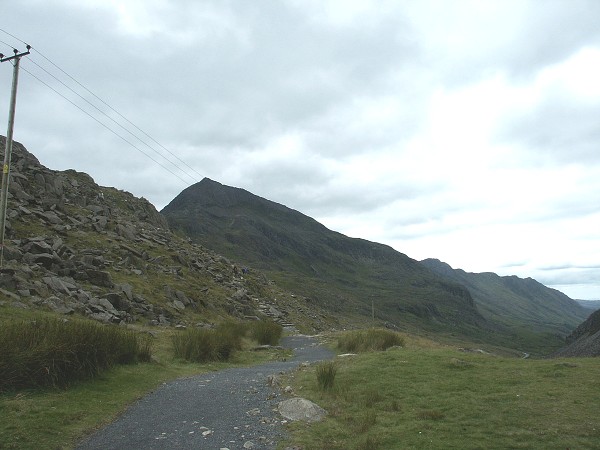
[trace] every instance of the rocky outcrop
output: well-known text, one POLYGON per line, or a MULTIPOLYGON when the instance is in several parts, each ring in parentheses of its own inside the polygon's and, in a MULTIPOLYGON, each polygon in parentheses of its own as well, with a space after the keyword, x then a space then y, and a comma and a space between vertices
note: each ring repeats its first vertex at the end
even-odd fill
MULTIPOLYGON (((258 307, 272 302, 273 293, 268 281, 259 274, 241 273, 231 261, 170 231, 166 221, 147 200, 117 189, 98 186, 89 175, 71 170, 53 171, 45 167, 19 143, 14 143, 13 150, 4 254, 0 277, 0 304, 8 303, 21 307, 43 308, 64 314, 81 314, 103 322, 124 323, 140 320, 156 325, 175 325, 185 321, 187 312, 218 312, 240 318, 268 316, 258 307)), ((0 137, 0 150, 5 148, 4 138, 0 137)))
POLYGON ((600 309, 593 313, 568 336, 566 340, 567 344, 565 347, 556 352, 553 356, 562 357, 595 357, 600 356, 600 309))

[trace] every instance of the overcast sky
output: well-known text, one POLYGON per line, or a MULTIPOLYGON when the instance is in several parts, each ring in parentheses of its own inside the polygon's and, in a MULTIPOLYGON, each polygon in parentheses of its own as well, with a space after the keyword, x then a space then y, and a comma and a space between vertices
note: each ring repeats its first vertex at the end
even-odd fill
MULTIPOLYGON (((33 46, 32 54, 22 59, 14 136, 52 170, 74 169, 88 173, 101 185, 118 187, 148 199, 160 210, 184 188, 205 176, 289 206, 344 234, 387 244, 415 259, 436 258, 468 271, 532 277, 575 298, 600 300, 600 0, 390 1, 54 0, 18 0, 0 5, 0 28, 33 46), (57 69, 55 64, 159 143, 155 143, 57 69), (50 86, 104 123, 110 131, 53 91, 50 86), (99 109, 92 108, 43 69, 74 89, 99 109)), ((0 126, 7 120, 12 68, 7 62, 0 65, 0 126)), ((9 45, 24 49, 23 43, 0 31, 1 53, 12 54, 9 45)))

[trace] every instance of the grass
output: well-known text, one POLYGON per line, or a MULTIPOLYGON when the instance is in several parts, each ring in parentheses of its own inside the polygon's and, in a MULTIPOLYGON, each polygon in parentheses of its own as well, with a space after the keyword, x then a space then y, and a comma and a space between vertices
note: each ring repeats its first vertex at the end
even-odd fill
POLYGON ((318 386, 322 390, 331 390, 334 386, 335 378, 337 371, 337 366, 334 362, 330 361, 326 361, 317 365, 316 370, 316 377, 318 386))
POLYGON ((250 336, 261 345, 277 345, 280 339, 283 331, 282 326, 272 321, 259 321, 250 323, 250 336))
POLYGON ((0 322, 0 392, 14 389, 51 386, 64 388, 79 380, 96 376, 105 370, 118 364, 129 364, 141 361, 149 361, 151 356, 149 338, 145 338, 133 331, 115 326, 103 325, 95 322, 80 320, 68 320, 38 315, 33 319, 16 321, 4 320, 0 322))
POLYGON ((428 344, 420 346, 406 336, 406 346, 383 352, 370 352, 336 361, 338 369, 333 390, 322 390, 314 375, 318 367, 300 369, 289 382, 300 395, 317 403, 330 413, 321 424, 290 424, 291 439, 284 445, 298 445, 304 449, 500 449, 597 448, 600 441, 600 426, 596 418, 600 416, 600 358, 542 360, 513 358, 461 352, 453 348, 428 344))
POLYGON ((280 340, 283 328, 274 322, 270 321, 244 322, 242 323, 226 322, 214 329, 188 329, 173 336, 173 348, 175 357, 192 362, 227 361, 238 350, 242 349, 242 339, 247 336, 261 345, 276 345, 280 340))
POLYGON ((344 333, 337 338, 337 347, 344 352, 354 352, 377 351, 385 350, 391 347, 404 345, 404 338, 398 333, 384 329, 370 329, 366 330, 357 330, 344 333))
MULTIPOLYGON (((288 356, 288 352, 277 350, 257 352, 251 350, 256 344, 244 339, 240 350, 231 355, 227 362, 189 363, 173 357, 172 337, 182 331, 169 328, 152 328, 152 362, 114 366, 102 372, 93 378, 72 383, 67 389, 48 388, 14 389, 0 394, 0 449, 35 449, 39 448, 70 449, 87 434, 112 421, 131 403, 156 388, 162 383, 175 378, 199 374, 231 367, 252 365, 288 356)), ((3 321, 26 321, 39 316, 27 310, 0 306, 0 315, 3 321)), ((148 328, 136 327, 137 331, 144 333, 148 328)), ((46 317, 58 317, 46 313, 46 317)))
POLYGON ((175 357, 183 359, 187 361, 194 362, 227 361, 233 355, 234 351, 241 349, 241 336, 234 332, 234 328, 228 327, 229 328, 205 329, 188 329, 180 333, 173 336, 173 348, 175 357))

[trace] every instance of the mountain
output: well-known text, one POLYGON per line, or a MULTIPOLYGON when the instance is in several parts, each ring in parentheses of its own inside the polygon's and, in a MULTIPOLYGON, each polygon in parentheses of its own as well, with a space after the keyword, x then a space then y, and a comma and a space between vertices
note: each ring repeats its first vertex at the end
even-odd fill
POLYGON ((449 280, 462 284, 469 290, 481 314, 488 320, 501 325, 518 339, 530 337, 532 332, 541 333, 546 339, 554 341, 561 340, 565 337, 578 325, 589 316, 590 311, 559 291, 547 287, 531 278, 524 279, 514 276, 499 276, 493 273, 469 273, 459 269, 453 269, 450 265, 436 259, 426 259, 420 263, 449 280))
POLYGON ((578 326, 567 338, 567 345, 563 348, 556 352, 553 356, 562 357, 585 357, 600 356, 600 310, 597 310, 588 317, 588 319, 578 326))
POLYGON ((591 309, 593 311, 600 309, 600 300, 576 300, 580 305, 587 309, 591 309))
POLYGON ((464 331, 481 329, 486 323, 477 310, 469 293, 463 286, 438 276, 414 260, 388 246, 365 240, 350 238, 327 228, 313 219, 288 207, 257 196, 245 190, 223 185, 208 178, 186 189, 161 211, 173 229, 185 233, 195 241, 220 253, 266 272, 280 285, 333 312, 362 318, 368 324, 374 307, 376 319, 394 326, 417 326, 426 328, 464 331))
MULTIPOLYGON (((20 144, 15 142, 13 147, 4 256, 0 274, 0 307, 13 307, 46 310, 65 315, 77 314, 103 322, 118 323, 139 323, 163 326, 210 324, 228 319, 239 319, 271 316, 282 322, 290 322, 309 332, 342 326, 339 319, 276 286, 257 270, 242 275, 236 268, 237 263, 171 232, 166 220, 148 201, 121 190, 97 185, 89 175, 72 170, 56 171, 46 168, 20 144)), ((0 148, 5 149, 5 138, 0 136, 0 148)))

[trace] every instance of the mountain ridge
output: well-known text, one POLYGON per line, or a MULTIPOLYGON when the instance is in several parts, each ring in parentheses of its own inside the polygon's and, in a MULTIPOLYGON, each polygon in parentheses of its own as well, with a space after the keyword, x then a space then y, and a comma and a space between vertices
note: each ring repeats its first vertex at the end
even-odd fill
MULTIPOLYGON (((47 168, 20 143, 14 141, 12 158, 3 267, 0 271, 0 308, 7 307, 42 310, 65 315, 76 314, 103 322, 124 324, 139 323, 165 327, 176 326, 209 326, 225 320, 254 320, 271 316, 282 323, 291 322, 301 329, 311 332, 340 326, 338 319, 326 314, 315 305, 308 306, 303 298, 293 298, 290 293, 278 287, 257 270, 242 275, 237 269, 238 263, 173 233, 164 217, 148 201, 121 190, 97 185, 89 175, 72 170, 56 171, 47 168)), ((0 147, 4 150, 5 138, 0 135, 0 147)))
POLYGON ((571 331, 589 316, 590 310, 583 307, 576 301, 559 291, 548 287, 531 278, 520 278, 516 276, 500 276, 492 272, 476 273, 467 272, 461 269, 454 269, 448 264, 437 259, 430 258, 420 262, 427 267, 445 277, 466 286, 471 293, 483 316, 490 320, 498 323, 510 330, 525 330, 529 329, 543 333, 557 334, 564 339, 571 331))
POLYGON ((525 346, 533 333, 540 333, 533 339, 540 348, 548 350, 559 347, 565 338, 586 316, 575 302, 557 291, 551 296, 553 303, 567 303, 566 311, 548 311, 544 301, 549 295, 546 287, 535 281, 508 277, 500 283, 497 274, 481 274, 489 283, 507 294, 512 303, 505 303, 506 297, 493 298, 488 288, 468 282, 466 272, 459 270, 459 277, 450 266, 428 267, 427 263, 418 262, 386 245, 346 236, 328 228, 302 213, 239 188, 224 185, 209 179, 205 179, 187 188, 161 211, 173 229, 183 232, 194 240, 223 254, 259 268, 289 290, 300 292, 318 304, 335 312, 354 313, 367 317, 372 313, 371 305, 379 305, 379 318, 391 326, 415 325, 450 330, 454 329, 487 340, 492 338, 508 344, 514 341, 525 346))
POLYGON ((208 245, 220 252, 266 271, 287 289, 304 291, 306 296, 314 298, 334 311, 347 310, 369 315, 371 308, 370 302, 361 302, 356 298, 373 290, 386 311, 393 309, 412 315, 418 320, 428 319, 439 322, 466 321, 472 326, 479 326, 484 322, 474 306, 468 292, 458 285, 441 280, 414 260, 386 245, 350 237, 329 229, 315 220, 295 210, 255 195, 243 189, 228 186, 206 179, 185 190, 161 211, 173 228, 183 232, 204 245, 208 245), (416 293, 429 299, 421 303, 408 300, 392 305, 394 293, 382 292, 387 289, 400 295, 416 293), (462 308, 463 317, 456 313, 458 307, 462 308), (381 289, 380 283, 387 285, 381 289), (304 282, 311 279, 310 285, 304 282))

